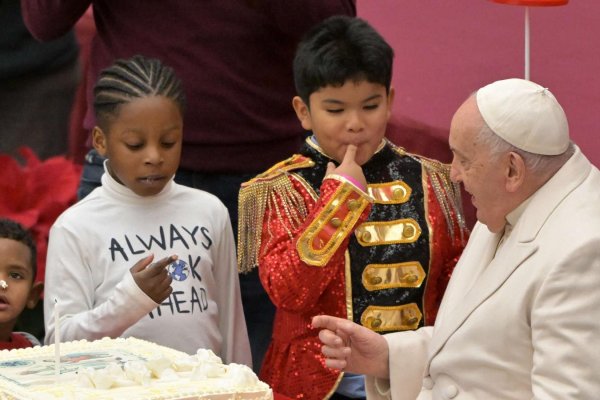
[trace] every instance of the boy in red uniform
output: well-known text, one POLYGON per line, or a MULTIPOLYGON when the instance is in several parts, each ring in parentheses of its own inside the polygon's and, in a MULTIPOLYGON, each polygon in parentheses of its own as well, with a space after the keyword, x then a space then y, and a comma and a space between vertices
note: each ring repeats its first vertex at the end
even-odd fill
POLYGON ((298 153, 241 186, 238 252, 240 269, 244 271, 258 266, 262 283, 277 309, 272 341, 261 370, 261 378, 272 386, 275 391, 296 399, 363 398, 363 376, 346 376, 325 366, 317 331, 311 327, 311 318, 320 313, 347 318, 382 333, 414 329, 433 322, 450 274, 462 250, 467 234, 462 218, 459 189, 450 182, 448 165, 405 152, 384 138, 394 93, 391 83, 393 51, 381 36, 362 19, 338 16, 330 18, 312 29, 300 44, 293 63, 297 95, 292 102, 302 127, 313 132, 298 153))
POLYGON ((35 282, 36 270, 36 249, 32 237, 19 223, 6 219, 0 219, 0 350, 31 347, 39 344, 38 340, 32 335, 22 332, 12 332, 19 316, 25 307, 34 308, 40 297, 43 287, 42 282, 35 282))

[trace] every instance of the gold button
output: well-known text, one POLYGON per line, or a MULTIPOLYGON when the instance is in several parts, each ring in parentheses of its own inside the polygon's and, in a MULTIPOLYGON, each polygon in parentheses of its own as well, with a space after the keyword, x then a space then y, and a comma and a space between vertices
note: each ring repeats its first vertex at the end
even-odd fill
POLYGON ((361 239, 365 242, 370 242, 370 241, 372 237, 371 233, 368 231, 364 231, 361 235, 361 239))
POLYGON ((414 283, 419 279, 417 275, 415 274, 407 274, 405 277, 406 282, 410 283, 414 283))
POLYGON ((358 201, 354 199, 352 199, 348 201, 347 205, 349 210, 354 211, 358 209, 360 205, 358 201))
POLYGON ((403 226, 403 234, 404 238, 409 238, 413 237, 415 233, 415 229, 412 225, 408 224, 405 224, 404 228, 403 226))
POLYGON ((382 324, 382 320, 378 318, 376 318, 371 321, 371 327, 374 328, 379 328, 382 324))
POLYGON ((395 200, 399 200, 403 198, 405 195, 405 190, 402 188, 395 188, 393 191, 393 196, 395 200))
POLYGON ((382 282, 382 278, 378 276, 375 276, 370 278, 370 282, 372 285, 376 285, 381 283, 382 282))
POLYGON ((410 326, 415 324, 418 323, 419 319, 417 315, 416 314, 415 310, 408 308, 410 309, 405 309, 402 314, 403 319, 405 325, 410 326))
POLYGON ((331 218, 330 223, 334 228, 336 228, 340 227, 341 223, 341 222, 340 218, 334 217, 335 218, 331 218))

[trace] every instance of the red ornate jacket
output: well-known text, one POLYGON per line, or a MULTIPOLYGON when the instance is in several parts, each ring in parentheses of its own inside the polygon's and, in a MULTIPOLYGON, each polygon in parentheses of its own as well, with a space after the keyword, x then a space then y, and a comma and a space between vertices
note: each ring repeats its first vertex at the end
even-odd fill
POLYGON ((449 181, 449 166, 410 154, 386 141, 362 169, 369 185, 364 192, 342 177, 335 175, 324 176, 329 158, 308 138, 301 153, 279 163, 242 186, 240 194, 240 226, 238 234, 238 254, 240 270, 245 271, 258 265, 261 282, 277 308, 272 339, 259 376, 277 392, 296 399, 322 399, 331 397, 343 374, 325 366, 317 330, 311 327, 311 318, 319 313, 347 318, 381 333, 412 329, 433 324, 445 287, 468 236, 462 217, 458 187, 449 181))

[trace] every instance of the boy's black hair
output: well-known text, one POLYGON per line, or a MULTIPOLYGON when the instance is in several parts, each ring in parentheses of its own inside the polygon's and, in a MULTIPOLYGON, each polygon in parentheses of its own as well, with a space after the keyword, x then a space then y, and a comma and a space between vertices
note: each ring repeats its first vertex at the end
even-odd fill
POLYGON ((134 99, 152 96, 163 96, 172 100, 177 104, 182 114, 184 113, 186 104, 185 96, 181 82, 172 68, 165 66, 159 59, 150 59, 140 55, 136 55, 129 59, 119 59, 111 66, 101 71, 97 82, 94 88, 94 112, 99 125, 106 131, 106 123, 111 117, 115 117, 118 113, 120 106, 129 102, 134 99))
POLYGON ((0 218, 0 238, 15 240, 24 244, 30 249, 31 256, 32 278, 32 282, 35 281, 37 273, 37 253, 36 246, 31 235, 27 229, 26 229, 20 224, 12 220, 4 218, 0 218))
POLYGON ((349 79, 357 82, 366 81, 383 85, 388 93, 390 88, 394 55, 393 50, 381 35, 365 21, 359 18, 344 16, 332 16, 310 29, 298 46, 294 61, 294 76, 297 93, 304 102, 309 106, 309 99, 310 95, 321 88, 331 85, 337 87, 344 85, 349 79))

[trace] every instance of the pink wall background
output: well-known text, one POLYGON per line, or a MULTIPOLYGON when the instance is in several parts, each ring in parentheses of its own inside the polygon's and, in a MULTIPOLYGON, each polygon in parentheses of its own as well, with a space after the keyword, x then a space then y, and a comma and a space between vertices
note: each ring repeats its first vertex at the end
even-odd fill
MULTIPOLYGON (((487 0, 451 0, 437 1, 415 0, 358 0, 358 15, 370 22, 392 45, 396 53, 393 84, 396 89, 394 118, 413 120, 430 127, 432 134, 446 140, 452 114, 472 91, 495 80, 513 77, 524 77, 524 7, 500 4, 487 0)), ((571 0, 566 6, 550 7, 530 7, 531 79, 549 88, 562 104, 569 119, 571 136, 593 163, 600 167, 600 0, 571 0)))

